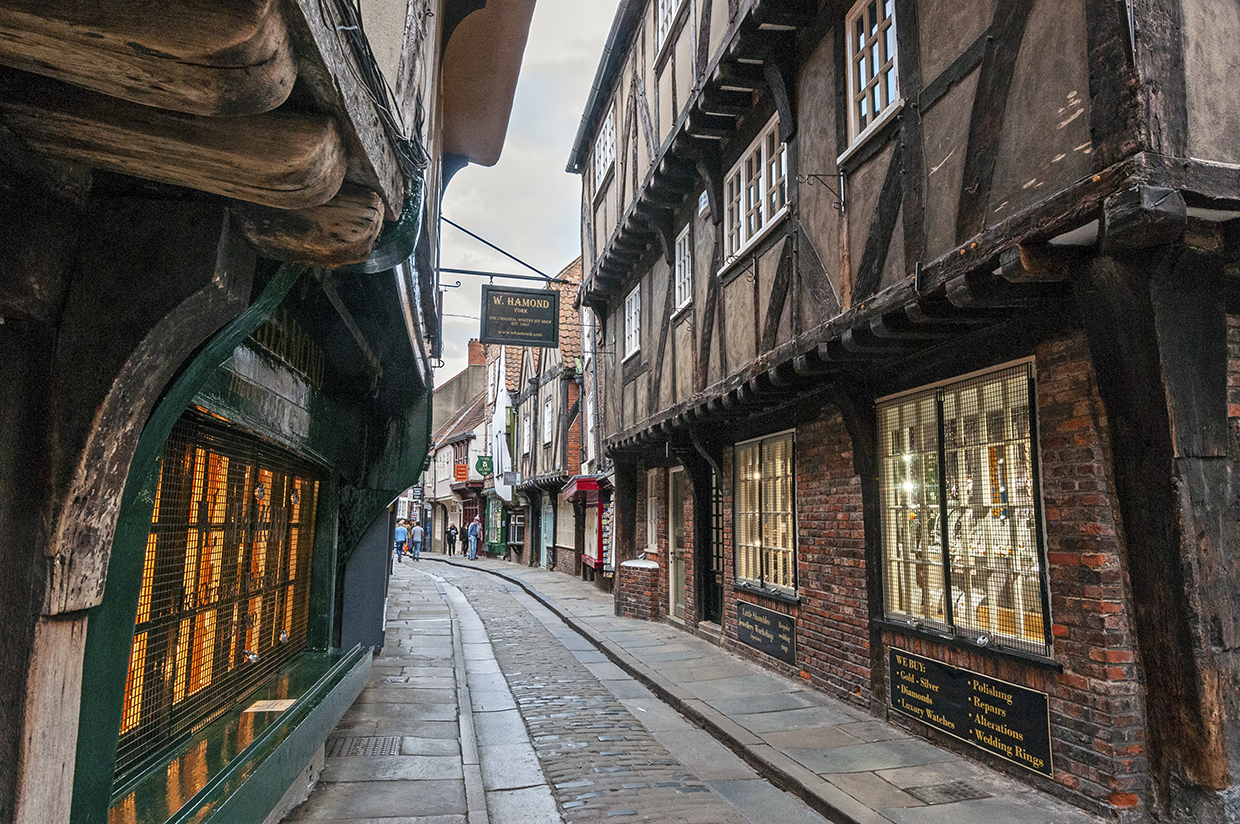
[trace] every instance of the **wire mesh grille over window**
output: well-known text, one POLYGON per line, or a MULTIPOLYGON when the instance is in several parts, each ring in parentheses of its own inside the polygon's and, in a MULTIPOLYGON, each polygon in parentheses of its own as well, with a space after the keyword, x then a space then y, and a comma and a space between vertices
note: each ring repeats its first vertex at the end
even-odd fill
POLYGON ((796 588, 793 492, 793 435, 786 434, 736 446, 735 464, 736 480, 736 578, 743 583, 790 592, 796 588))
POLYGON ((887 616, 912 623, 924 622, 964 636, 1040 655, 1050 655, 1045 575, 1042 549, 1031 401, 1034 397, 1032 364, 1022 364, 878 405, 881 439, 884 581, 887 616))
POLYGON ((178 423, 164 448, 144 566, 126 687, 116 769, 119 781, 151 755, 216 719, 305 648, 315 515, 319 482, 313 470, 284 453, 238 434, 201 415, 189 413, 178 423))

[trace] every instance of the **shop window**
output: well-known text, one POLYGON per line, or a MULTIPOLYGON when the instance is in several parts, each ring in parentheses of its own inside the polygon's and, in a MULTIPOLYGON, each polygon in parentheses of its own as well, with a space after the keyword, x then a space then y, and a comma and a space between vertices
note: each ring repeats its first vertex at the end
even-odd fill
POLYGON ((279 451, 264 446, 193 413, 178 422, 164 449, 145 559, 127 678, 116 768, 121 781, 148 758, 219 716, 305 649, 315 513, 319 483, 313 470, 279 451))
POLYGON ((1023 363, 879 403, 885 613, 889 618, 916 625, 925 624, 987 644, 1007 647, 1038 655, 1050 655, 1046 578, 1038 495, 1034 376, 1032 363, 1023 363))
POLYGON ((544 399, 543 409, 542 435, 544 444, 551 444, 553 437, 553 426, 554 420, 552 395, 548 394, 544 399))
POLYGON ((523 544, 525 536, 525 514, 523 510, 514 510, 510 513, 509 526, 508 543, 518 545, 523 544))
POLYGON ((575 514, 573 504, 560 498, 557 502, 556 531, 556 544, 561 547, 574 548, 576 544, 575 537, 575 514))
POLYGON ((899 102, 899 91, 894 0, 861 0, 850 10, 845 23, 848 63, 850 143, 858 143, 891 113, 895 111, 899 102))
POLYGON ((733 258, 740 254, 787 210, 787 149, 780 136, 778 116, 775 115, 725 178, 725 192, 726 200, 724 233, 726 258, 733 258))
POLYGON ((795 534, 793 434, 789 432, 740 444, 735 447, 735 576, 739 583, 790 594, 796 591, 796 549, 795 534))

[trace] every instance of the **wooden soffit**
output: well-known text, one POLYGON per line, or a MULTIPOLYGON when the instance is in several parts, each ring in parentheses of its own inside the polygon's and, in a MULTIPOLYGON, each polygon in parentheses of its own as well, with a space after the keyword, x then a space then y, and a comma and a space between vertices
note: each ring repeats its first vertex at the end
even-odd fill
POLYGON ((478 165, 491 166, 498 161, 506 135, 514 96, 535 3, 531 0, 487 0, 485 7, 469 13, 453 31, 445 47, 442 66, 444 111, 443 142, 445 153, 461 155, 478 165))
POLYGON ((185 115, 131 103, 49 79, 13 73, 0 76, 0 121, 35 150, 95 167, 282 209, 301 209, 321 205, 335 196, 345 176, 347 160, 337 123, 326 116, 281 110, 230 119, 185 115))
POLYGON ((0 64, 64 81, 131 102, 200 115, 239 115, 260 113, 276 108, 289 96, 297 76, 297 66, 278 0, 177 0, 159 5, 123 0, 0 0, 0 64))

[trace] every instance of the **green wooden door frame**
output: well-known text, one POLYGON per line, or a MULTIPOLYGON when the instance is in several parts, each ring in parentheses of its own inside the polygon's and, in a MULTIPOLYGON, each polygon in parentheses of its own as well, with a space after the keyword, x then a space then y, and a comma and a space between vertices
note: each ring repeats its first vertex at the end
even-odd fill
POLYGON ((230 357, 235 348, 269 318, 308 267, 298 264, 285 264, 279 267, 258 298, 244 311, 215 335, 179 376, 152 413, 139 440, 124 487, 102 603, 89 612, 84 660, 71 815, 72 824, 102 824, 106 822, 113 784, 116 753, 122 719, 125 685, 141 586, 145 554, 160 468, 160 455, 173 428, 206 380, 230 357))

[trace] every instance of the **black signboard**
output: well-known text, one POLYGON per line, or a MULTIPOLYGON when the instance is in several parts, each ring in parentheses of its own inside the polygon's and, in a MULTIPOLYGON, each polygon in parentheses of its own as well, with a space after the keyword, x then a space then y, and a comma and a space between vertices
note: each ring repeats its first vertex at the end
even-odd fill
POLYGON ((1048 698, 1045 694, 890 647, 891 706, 901 712, 986 751, 1053 779, 1050 739, 1048 698))
POLYGON ((741 642, 760 650, 786 663, 795 664, 795 627, 793 619, 787 615, 742 601, 737 601, 737 619, 738 637, 741 642))
POLYGON ((480 339, 481 343, 543 347, 558 347, 560 292, 550 289, 524 289, 483 285, 480 339))

